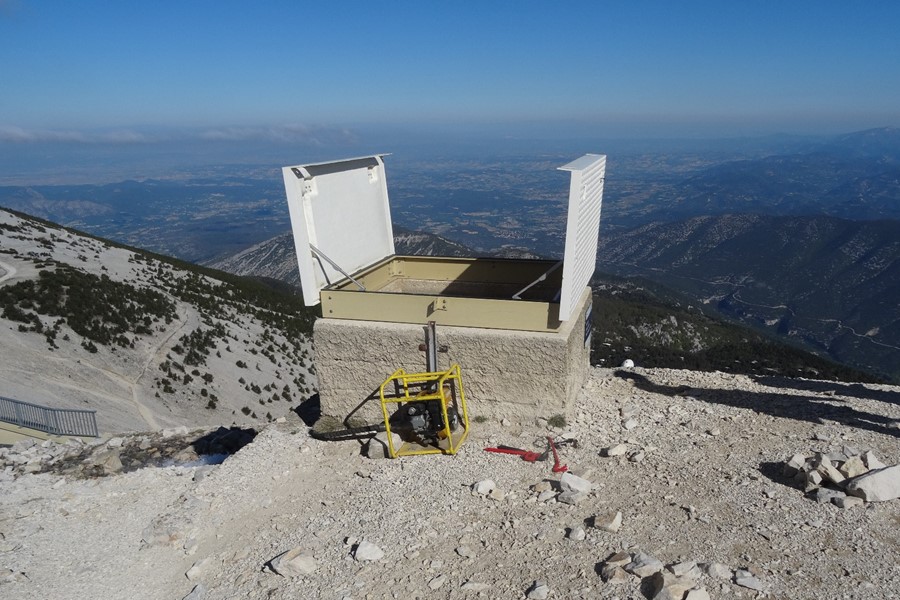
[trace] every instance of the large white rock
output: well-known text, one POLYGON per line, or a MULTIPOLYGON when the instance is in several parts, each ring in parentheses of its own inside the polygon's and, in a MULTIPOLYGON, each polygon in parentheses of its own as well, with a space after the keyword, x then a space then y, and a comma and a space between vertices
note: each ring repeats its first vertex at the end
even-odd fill
POLYGON ((480 481, 473 484, 472 489, 474 493, 482 496, 486 496, 496 489, 496 484, 493 480, 489 479, 485 479, 480 481))
POLYGON ((837 485, 841 485, 846 478, 832 464, 828 457, 824 455, 819 455, 817 458, 817 462, 816 471, 822 476, 824 480, 829 481, 837 485))
POLYGON ((679 577, 686 577, 695 581, 699 580, 701 578, 702 574, 696 562, 692 561, 686 561, 672 564, 667 567, 670 572, 679 577))
POLYGON ((565 472, 560 479, 560 486, 563 492, 590 493, 593 487, 590 481, 568 472, 565 472))
POLYGON ((604 564, 601 568, 600 576, 604 582, 615 585, 627 583, 633 579, 632 575, 629 574, 620 566, 608 564, 604 564))
POLYGON ((621 527, 623 520, 623 516, 621 512, 616 512, 614 513, 601 514, 594 517, 593 523, 596 528, 612 533, 617 533, 621 527))
POLYGON ((696 581, 685 577, 679 577, 671 573, 664 571, 658 571, 653 573, 651 578, 652 592, 650 597, 654 600, 682 600, 687 591, 696 586, 696 581))
POLYGON ((526 592, 526 598, 530 600, 546 600, 550 592, 550 588, 542 581, 535 581, 526 592))
POLYGON ((297 547, 279 555, 272 559, 270 563, 272 570, 285 577, 295 577, 309 575, 313 573, 317 567, 317 563, 310 551, 301 547, 297 547))
POLYGON ((642 578, 650 576, 664 568, 663 563, 654 557, 642 552, 638 552, 634 556, 631 562, 624 567, 626 571, 642 578))
POLYGON ((839 468, 840 473, 849 479, 850 478, 856 477, 865 473, 869 470, 864 463, 861 456, 852 456, 845 461, 839 468))
POLYGON ((184 597, 183 600, 203 600, 206 594, 207 590, 204 584, 200 583, 195 586, 194 587, 189 594, 184 597))
POLYGON ((795 454, 788 460, 783 469, 783 473, 785 477, 793 477, 802 470, 806 462, 806 457, 802 454, 795 454))
POLYGON ((364 540, 359 543, 354 553, 354 559, 358 561, 377 561, 384 557, 384 551, 376 545, 370 542, 364 540))
POLYGON ((557 496, 557 501, 564 504, 572 505, 576 505, 585 500, 589 497, 589 494, 581 492, 571 491, 564 491, 557 496))
POLYGON ((629 447, 625 444, 618 444, 605 448, 601 451, 601 455, 607 457, 612 457, 621 456, 627 453, 629 447))
POLYGON ((763 591, 765 588, 765 584, 757 578, 748 570, 737 570, 735 573, 734 581, 737 585, 757 591, 763 591))
POLYGON ((861 498, 867 502, 887 501, 900 498, 900 464, 889 467, 870 471, 865 474, 850 480, 846 487, 847 493, 861 498))
POLYGON ((862 456, 863 460, 865 464, 869 470, 873 470, 885 468, 887 465, 883 463, 875 456, 873 452, 867 450, 862 456))
POLYGON ((208 557, 200 561, 195 562, 192 566, 185 574, 185 575, 189 581, 196 581, 200 578, 202 574, 211 559, 208 557))
MULTIPOLYGON (((380 432, 369 440, 364 450, 367 457, 372 459, 387 458, 391 458, 387 434, 386 432, 380 432)), ((400 449, 403 443, 402 439, 398 434, 391 432, 391 438, 395 452, 400 449)))
POLYGON ((733 573, 730 567, 722 563, 716 562, 704 564, 703 569, 710 577, 719 579, 730 580, 732 577, 733 573))

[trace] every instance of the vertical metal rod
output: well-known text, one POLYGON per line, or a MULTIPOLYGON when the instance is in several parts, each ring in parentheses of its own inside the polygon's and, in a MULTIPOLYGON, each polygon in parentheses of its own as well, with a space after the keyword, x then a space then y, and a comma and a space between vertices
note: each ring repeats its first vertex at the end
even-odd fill
POLYGON ((437 361, 438 346, 436 336, 436 321, 429 321, 427 325, 424 327, 425 333, 426 372, 435 372, 438 370, 437 361))

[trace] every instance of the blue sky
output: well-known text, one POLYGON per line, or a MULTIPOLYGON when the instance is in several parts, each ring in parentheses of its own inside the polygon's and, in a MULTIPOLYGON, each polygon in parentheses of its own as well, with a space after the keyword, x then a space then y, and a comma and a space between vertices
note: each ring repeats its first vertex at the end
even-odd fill
POLYGON ((513 130, 588 132, 595 135, 702 134, 834 133, 880 126, 900 126, 900 2, 775 1, 639 2, 383 1, 377 2, 82 1, 0 0, 0 141, 47 139, 138 141, 151 132, 189 130, 207 138, 292 137, 320 134, 340 136, 369 125, 442 128, 491 127, 513 130))

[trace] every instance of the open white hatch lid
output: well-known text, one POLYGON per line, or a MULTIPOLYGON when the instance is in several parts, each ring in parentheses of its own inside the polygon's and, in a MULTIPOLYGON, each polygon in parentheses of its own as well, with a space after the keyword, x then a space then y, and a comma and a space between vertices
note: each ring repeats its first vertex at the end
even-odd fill
POLYGON ((606 163, 606 155, 588 154, 559 168, 571 173, 561 293, 560 297, 559 320, 564 321, 569 320, 577 306, 584 289, 588 284, 596 268, 599 228, 606 163))
MULTIPOLYGON (((320 303, 319 293, 323 288, 346 278, 393 255, 395 251, 383 155, 282 168, 305 303, 309 307, 320 303)), ((606 161, 606 155, 588 154, 559 168, 571 173, 562 279, 559 301, 559 321, 568 321, 575 313, 583 292, 595 270, 606 161)), ((545 279, 545 275, 531 285, 545 279)))
POLYGON ((304 165, 282 168, 305 303, 310 306, 318 305, 320 289, 394 254, 393 232, 382 154, 333 162, 304 165))

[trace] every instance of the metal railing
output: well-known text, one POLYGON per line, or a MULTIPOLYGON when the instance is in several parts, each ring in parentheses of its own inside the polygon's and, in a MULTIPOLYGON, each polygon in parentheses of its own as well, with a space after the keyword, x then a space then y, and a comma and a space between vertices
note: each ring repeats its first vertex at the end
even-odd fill
POLYGON ((0 420, 11 424, 36 430, 55 435, 77 436, 84 437, 99 437, 96 421, 96 411, 83 409, 56 409, 4 397, 0 396, 0 420))

